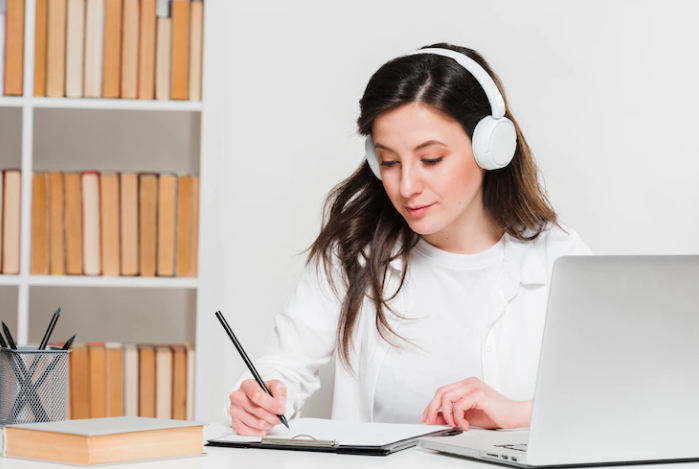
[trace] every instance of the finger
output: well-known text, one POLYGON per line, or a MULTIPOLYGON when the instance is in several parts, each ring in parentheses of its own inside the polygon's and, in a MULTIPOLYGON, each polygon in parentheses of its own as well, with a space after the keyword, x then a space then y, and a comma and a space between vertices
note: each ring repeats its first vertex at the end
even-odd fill
POLYGON ((285 412, 286 398, 287 394, 286 387, 284 383, 278 380, 271 380, 266 383, 268 388, 272 394, 273 398, 276 399, 279 405, 282 410, 277 413, 282 416, 285 412))
MULTIPOLYGON (((232 420, 239 420, 247 426, 256 430, 263 430, 265 431, 271 429, 275 425, 259 417, 242 406, 232 406, 230 412, 232 420)), ((279 419, 275 416, 274 418, 279 419)))
POLYGON ((239 420, 235 419, 231 421, 233 430, 240 435, 249 436, 259 436, 261 437, 266 435, 268 431, 255 429, 248 426, 239 420))
POLYGON ((454 411, 454 405, 450 398, 449 393, 445 393, 442 397, 441 404, 441 414, 447 425, 454 427, 456 426, 453 415, 454 411))
POLYGON ((433 424, 436 419, 437 414, 441 405, 441 399, 443 394, 454 389, 459 387, 461 383, 453 383, 443 387, 438 388, 434 396, 426 408, 422 418, 419 420, 424 421, 428 424, 433 424))
POLYGON ((240 385, 248 399, 258 406, 261 407, 270 413, 276 415, 285 413, 285 409, 284 406, 280 405, 279 401, 265 392, 257 382, 253 380, 249 380, 240 385))
POLYGON ((463 430, 467 430, 470 426, 470 422, 465 418, 468 411, 472 409, 476 409, 479 403, 480 396, 478 392, 473 392, 461 398, 461 399, 453 405, 457 423, 463 430))
POLYGON ((458 426, 455 416, 458 412, 455 411, 454 403, 460 401, 463 397, 472 393, 476 389, 474 385, 470 384, 463 384, 457 388, 447 392, 442 395, 442 413, 448 425, 455 427, 458 426))
POLYGON ((440 411, 437 415, 437 416, 434 423, 436 425, 445 425, 447 424, 441 412, 440 411))
MULTIPOLYGON (((270 412, 264 408, 256 404, 245 395, 242 395, 238 401, 239 406, 243 409, 248 413, 256 417, 265 421, 271 425, 276 425, 282 423, 276 413, 270 412)), ((262 426, 257 428, 263 428, 262 426)))

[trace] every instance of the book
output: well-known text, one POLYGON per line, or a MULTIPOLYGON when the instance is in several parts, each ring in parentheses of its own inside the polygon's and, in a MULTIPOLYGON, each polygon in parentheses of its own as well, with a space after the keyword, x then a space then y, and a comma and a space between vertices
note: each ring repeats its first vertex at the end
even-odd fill
POLYGON ((172 351, 170 347, 166 345, 159 345, 155 347, 156 369, 155 401, 156 405, 156 417, 168 419, 172 418, 172 388, 173 384, 172 377, 172 351))
POLYGON ((155 401, 156 395, 156 373, 155 352, 152 345, 144 344, 138 345, 139 357, 139 416, 144 417, 155 417, 156 409, 156 405, 155 401))
POLYGON ((85 0, 68 0, 67 9, 66 48, 66 97, 75 98, 79 98, 83 96, 84 51, 85 17, 85 0))
POLYGON ((156 39, 156 0, 141 0, 140 6, 139 25, 138 78, 138 99, 153 100, 155 95, 155 61, 156 39))
POLYGON ((35 33, 34 72, 34 85, 33 95, 36 97, 42 97, 46 95, 46 71, 47 49, 47 28, 48 0, 36 0, 35 15, 35 33))
POLYGON ((191 265, 191 242, 192 220, 192 178, 188 175, 179 175, 179 186, 177 206, 178 211, 177 222, 177 277, 184 277, 190 275, 191 265))
POLYGON ((4 53, 5 49, 5 36, 6 14, 5 10, 1 9, 3 5, 2 6, 0 2, 0 96, 4 95, 4 81, 5 69, 4 71, 5 55, 4 53))
MULTIPOLYGON (((4 177, 2 171, 0 171, 0 272, 2 272, 2 267, 3 257, 2 255, 4 222, 3 218, 4 206, 4 177)), ((0 20, 2 20, 1 16, 0 20)))
POLYGON ((64 194, 65 202, 65 241, 66 273, 70 275, 81 275, 83 271, 82 266, 82 202, 81 176, 79 173, 64 173, 64 182, 65 190, 64 194))
POLYGON ((203 423, 133 417, 114 417, 108 418, 39 423, 19 425, 9 425, 5 427, 5 456, 63 463, 88 465, 116 463, 165 458, 175 458, 203 454, 203 423))
POLYGON ((31 231, 31 275, 47 275, 49 272, 49 204, 48 173, 34 173, 32 180, 32 208, 31 231))
POLYGON ((86 171, 81 174, 82 182, 82 192, 83 248, 83 273, 86 275, 100 275, 101 271, 100 244, 100 188, 99 173, 92 171, 86 171))
POLYGON ((200 0, 193 0, 191 6, 190 17, 190 43, 189 86, 189 100, 196 101, 201 101, 202 65, 203 27, 203 13, 204 3, 200 0))
POLYGON ((173 276, 175 273, 175 251, 176 221, 177 177, 173 174, 160 174, 158 182, 157 245, 157 276, 173 276))
POLYGON ((3 210, 2 214, 3 220, 2 251, 3 249, 2 264, 2 274, 19 274, 20 226, 21 186, 21 174, 19 170, 6 170, 4 173, 4 185, 3 210))
POLYGON ((171 419, 187 420, 187 348, 183 345, 172 345, 172 400, 171 419))
POLYGON ((107 98, 120 98, 120 93, 121 50, 122 14, 122 0, 105 0, 104 38, 103 71, 102 97, 107 98))
POLYGON ((100 190, 101 256, 102 275, 109 276, 119 276, 121 271, 120 262, 120 227, 119 186, 119 176, 117 173, 105 172, 100 173, 100 190))
POLYGON ((89 364, 88 349, 86 344, 77 344, 73 343, 69 357, 70 388, 71 402, 71 419, 85 419, 90 418, 89 364))
POLYGON ((198 255, 199 233, 199 223, 200 183, 199 185, 200 180, 198 176, 192 176, 192 225, 191 244, 190 267, 188 277, 198 277, 198 255))
POLYGON ((190 0, 172 0, 171 6, 172 10, 172 58, 171 83, 170 87, 171 91, 171 99, 176 100, 186 100, 188 96, 189 49, 190 25, 190 0))
POLYGON ((141 174, 139 177, 139 270, 141 276, 150 277, 155 276, 156 271, 157 237, 157 196, 158 176, 154 174, 141 174))
POLYGON ((169 16, 167 0, 158 0, 157 9, 156 34, 156 59, 155 72, 156 76, 155 83, 155 98, 158 100, 169 100, 171 93, 170 87, 171 63, 171 52, 172 18, 169 16))
POLYGON ((122 42, 121 87, 121 98, 130 99, 135 99, 137 96, 138 74, 139 27, 139 0, 123 0, 122 42))
POLYGON ((59 172, 50 172, 48 176, 49 186, 49 231, 50 235, 49 248, 50 257, 49 268, 50 275, 65 275, 65 251, 64 228, 64 180, 63 173, 59 172))
POLYGON ((99 418, 107 416, 107 380, 106 357, 104 344, 100 343, 88 343, 88 350, 89 372, 89 398, 90 418, 99 418))
POLYGON ((51 0, 48 4, 47 49, 46 82, 46 96, 51 97, 65 97, 65 68, 66 46, 66 26, 67 4, 67 0, 51 0))
POLYGON ((84 93, 85 97, 98 98, 102 97, 102 79, 103 59, 104 37, 104 22, 105 0, 86 0, 85 31, 84 84, 84 93))
POLYGON ((186 346, 187 352, 187 420, 194 420, 195 410, 194 404, 195 384, 194 386, 195 378, 195 372, 196 354, 194 346, 191 342, 184 345, 186 346))
POLYGON ((138 175, 135 173, 121 173, 121 242, 121 275, 126 276, 133 276, 139 274, 138 232, 138 175))
POLYGON ((123 353, 124 355, 124 369, 123 373, 124 379, 124 416, 135 417, 139 415, 139 353, 136 344, 125 344, 123 353))
POLYGON ((5 74, 4 85, 4 95, 9 96, 21 96, 23 93, 23 82, 24 26, 25 0, 7 0, 5 14, 5 29, 4 70, 5 74))
POLYGON ((107 417, 117 417, 124 416, 124 353, 120 343, 107 343, 105 346, 107 358, 107 417))

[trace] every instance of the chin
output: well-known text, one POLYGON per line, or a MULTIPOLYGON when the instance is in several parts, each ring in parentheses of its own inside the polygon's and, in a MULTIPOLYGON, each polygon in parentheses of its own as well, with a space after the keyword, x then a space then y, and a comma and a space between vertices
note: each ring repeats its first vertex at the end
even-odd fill
POLYGON ((413 221, 412 223, 408 222, 409 227, 417 234, 423 236, 427 235, 431 235, 440 231, 445 227, 441 224, 435 223, 433 221, 421 219, 422 220, 413 221))

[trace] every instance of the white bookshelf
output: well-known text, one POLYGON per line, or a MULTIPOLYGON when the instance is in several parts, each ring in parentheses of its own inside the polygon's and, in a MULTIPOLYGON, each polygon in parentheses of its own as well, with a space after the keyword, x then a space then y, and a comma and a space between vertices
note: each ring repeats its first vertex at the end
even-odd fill
MULTIPOLYGON (((209 373, 211 354, 205 348, 200 350, 197 345, 203 341, 199 325, 209 320, 201 312, 211 310, 211 318, 219 300, 217 283, 210 280, 218 277, 218 263, 221 241, 216 233, 219 213, 219 182, 217 140, 222 138, 218 121, 225 109, 219 100, 212 100, 212 115, 204 111, 206 102, 115 99, 78 99, 33 97, 33 88, 35 20, 35 0, 26 0, 25 22, 23 97, 0 97, 0 111, 13 107, 21 123, 21 200, 20 275, 0 275, 0 284, 4 295, 8 288, 16 289, 17 299, 16 341, 21 345, 29 341, 30 313, 30 292, 35 288, 53 287, 64 294, 92 289, 106 289, 113 292, 123 288, 125 292, 153 290, 163 297, 169 292, 186 290, 196 292, 196 309, 192 323, 196 325, 196 375, 209 373), (135 112, 180 113, 197 117, 190 119, 197 127, 189 152, 198 154, 198 158, 191 156, 197 167, 191 172, 200 176, 199 257, 198 278, 154 277, 60 276, 30 274, 31 256, 31 219, 32 173, 45 169, 37 167, 34 150, 37 137, 35 116, 55 109, 73 113, 99 111, 121 113, 127 118, 135 112)), ((203 100, 215 95, 223 88, 222 73, 223 64, 205 60, 217 42, 212 38, 221 36, 225 23, 218 17, 221 7, 216 1, 205 1, 203 100), (206 73, 217 77, 207 79, 206 73), (208 89, 207 82, 212 83, 212 90, 208 89)), ((195 409, 197 419, 212 419, 201 413, 210 397, 201 391, 197 382, 195 409)), ((149 336, 154 343, 160 342, 160 329, 143 320, 149 336)), ((129 171, 133 169, 114 160, 112 170, 129 171)), ((58 159, 53 169, 60 170, 63 159, 58 159)), ((0 138, 0 155, 5 144, 0 138)), ((183 132, 181 128, 171 132, 183 132)), ((177 167, 167 171, 178 171, 177 167)))

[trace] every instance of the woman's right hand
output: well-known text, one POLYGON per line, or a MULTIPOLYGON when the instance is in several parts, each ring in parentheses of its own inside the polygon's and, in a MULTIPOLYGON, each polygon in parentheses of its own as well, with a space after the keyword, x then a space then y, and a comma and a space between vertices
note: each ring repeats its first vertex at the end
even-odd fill
POLYGON ((242 382, 241 387, 230 395, 230 412, 232 427, 238 434, 250 436, 265 436, 270 429, 282 422, 277 415, 285 415, 286 393, 286 386, 280 380, 270 380, 265 383, 272 395, 267 394, 253 378, 242 382))

